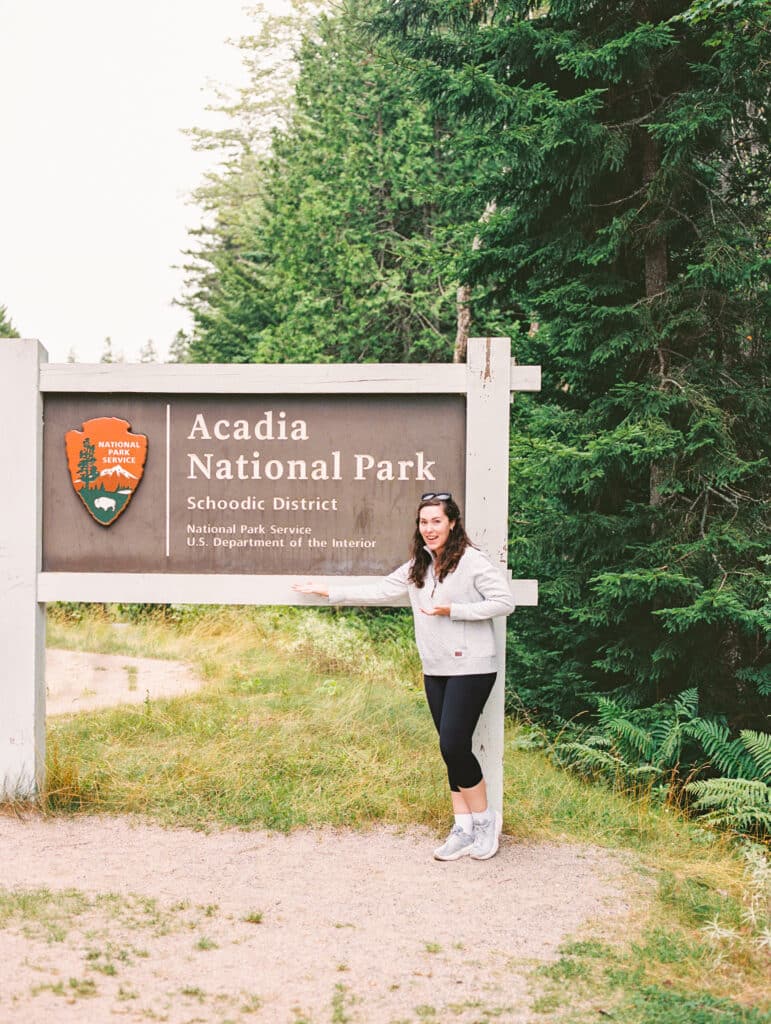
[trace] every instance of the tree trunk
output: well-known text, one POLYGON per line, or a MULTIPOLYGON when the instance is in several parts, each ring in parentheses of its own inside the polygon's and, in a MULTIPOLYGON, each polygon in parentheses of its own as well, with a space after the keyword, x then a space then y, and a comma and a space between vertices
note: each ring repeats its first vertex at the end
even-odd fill
MULTIPOLYGON (((645 292, 650 303, 665 292, 668 280, 668 249, 666 236, 659 234, 658 220, 654 220, 649 227, 650 234, 645 243, 644 254, 645 292)), ((644 185, 650 185, 659 169, 661 159, 659 143, 645 130, 643 136, 642 176, 644 185)), ((652 463, 650 468, 649 491, 649 502, 652 507, 657 507, 662 504, 661 484, 663 475, 660 465, 652 463)), ((668 352, 660 341, 656 348, 654 372, 659 378, 658 388, 663 391, 668 373, 668 352)))
POLYGON ((456 299, 457 323, 456 336, 453 357, 453 363, 461 363, 465 362, 471 317, 470 303, 471 295, 471 288, 467 285, 462 285, 457 288, 456 299))
MULTIPOLYGON (((470 302, 471 298, 471 288, 467 285, 460 285, 457 290, 456 297, 457 322, 455 346, 453 356, 453 363, 461 363, 465 361, 471 318, 470 302)), ((478 223, 486 223, 497 208, 496 200, 487 203, 485 210, 478 223)), ((472 245, 472 252, 478 251, 481 246, 481 239, 476 233, 472 245)))

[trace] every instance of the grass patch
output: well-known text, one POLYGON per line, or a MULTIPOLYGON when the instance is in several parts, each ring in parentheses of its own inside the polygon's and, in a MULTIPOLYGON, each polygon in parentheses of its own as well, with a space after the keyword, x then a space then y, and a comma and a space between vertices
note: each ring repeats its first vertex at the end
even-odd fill
MULTIPOLYGON (((441 766, 414 667, 394 639, 386 639, 383 650, 370 658, 352 618, 305 614, 278 615, 271 609, 226 610, 176 623, 138 622, 119 632, 118 639, 135 653, 185 653, 210 685, 195 695, 64 717, 49 722, 46 805, 49 810, 101 810, 143 813, 166 822, 200 826, 213 823, 283 829, 312 824, 364 824, 377 821, 411 823, 421 818, 434 826, 447 815, 441 766), (277 643, 277 618, 282 631, 277 643)), ((82 629, 92 642, 104 635, 101 622, 57 620, 57 639, 74 647, 82 629)), ((109 646, 116 641, 108 629, 109 646)))
POLYGON ((178 905, 165 909, 153 899, 141 895, 108 893, 88 894, 76 889, 53 890, 46 887, 9 889, 0 886, 0 930, 16 930, 28 938, 46 941, 51 944, 65 942, 73 931, 78 931, 89 939, 83 959, 90 969, 111 976, 118 973, 121 966, 149 956, 147 951, 138 947, 115 943, 110 940, 113 924, 124 930, 129 928, 132 933, 142 932, 153 937, 165 936, 189 926, 178 905), (102 942, 102 946, 92 945, 95 941, 102 942))
POLYGON ((71 920, 82 915, 93 907, 93 900, 78 890, 68 889, 56 892, 44 887, 19 890, 0 889, 0 929, 4 929, 13 924, 20 924, 25 935, 34 938, 42 938, 49 942, 63 942, 67 935, 71 920))

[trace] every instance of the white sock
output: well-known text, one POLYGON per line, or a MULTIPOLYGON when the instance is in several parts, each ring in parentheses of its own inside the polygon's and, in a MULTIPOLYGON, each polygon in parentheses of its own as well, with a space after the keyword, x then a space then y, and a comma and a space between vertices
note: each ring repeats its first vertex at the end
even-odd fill
POLYGON ((493 816, 492 812, 488 806, 483 812, 473 812, 472 816, 474 823, 486 823, 492 820, 493 816))
POLYGON ((461 827, 465 833, 469 835, 473 834, 473 815, 470 813, 466 814, 455 814, 455 824, 461 827))

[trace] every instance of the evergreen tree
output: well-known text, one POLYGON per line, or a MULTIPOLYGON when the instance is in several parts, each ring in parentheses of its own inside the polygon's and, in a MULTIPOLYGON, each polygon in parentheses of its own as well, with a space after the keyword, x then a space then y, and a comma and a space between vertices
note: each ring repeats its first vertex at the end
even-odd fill
POLYGON ((308 32, 298 53, 299 71, 291 120, 274 137, 271 156, 255 155, 255 148, 246 149, 218 198, 215 244, 203 254, 203 264, 193 276, 189 303, 197 323, 191 353, 196 360, 245 361, 429 361, 450 359, 456 319, 456 285, 451 259, 456 245, 471 244, 478 213, 441 212, 437 196, 460 176, 471 174, 466 155, 427 104, 411 98, 385 46, 367 35, 366 19, 374 3, 358 0, 335 17, 321 17, 308 32))
POLYGON ((141 349, 139 357, 140 363, 157 363, 157 354, 154 343, 152 339, 148 339, 141 349))
POLYGON ((179 329, 175 335, 169 347, 169 357, 168 362, 173 363, 183 363, 190 362, 190 338, 183 329, 179 329))
POLYGON ((112 341, 110 336, 106 336, 104 340, 102 354, 99 362, 111 364, 117 361, 112 348, 112 341))
POLYGON ((767 549, 770 421, 768 243, 770 221, 768 96, 771 71, 771 8, 758 0, 624 0, 554 0, 547 8, 521 0, 472 5, 465 0, 388 0, 376 24, 406 53, 423 95, 446 119, 474 135, 474 149, 485 179, 465 183, 466 206, 480 211, 493 202, 495 211, 478 227, 480 245, 465 254, 463 275, 482 303, 495 301, 523 325, 538 323, 517 345, 519 361, 544 364, 544 389, 540 398, 515 403, 511 543, 514 573, 541 578, 542 606, 514 617, 511 636, 513 682, 526 704, 560 716, 581 711, 592 691, 607 691, 635 704, 649 704, 690 687, 697 687, 702 714, 723 714, 733 727, 768 728, 768 631, 771 620, 763 555, 767 549))
POLYGON ((186 293, 181 303, 192 312, 195 324, 193 335, 177 350, 185 356, 171 361, 251 362, 256 334, 269 320, 270 299, 254 270, 254 251, 259 230, 265 216, 265 185, 273 134, 291 123, 294 83, 299 69, 294 54, 304 30, 318 13, 321 5, 292 0, 293 13, 288 17, 268 15, 260 4, 253 11, 260 21, 256 31, 239 43, 250 81, 234 100, 222 95, 216 110, 228 117, 228 127, 218 131, 192 130, 196 148, 218 152, 223 170, 211 174, 194 195, 204 214, 204 225, 192 232, 197 247, 188 254, 186 293))
POLYGON ((7 309, 4 305, 0 305, 0 338, 17 338, 20 336, 7 313, 7 309))
POLYGON ((99 471, 97 465, 94 445, 87 436, 83 441, 79 455, 78 465, 77 467, 78 477, 83 483, 85 487, 90 489, 94 481, 98 479, 99 475, 99 471))

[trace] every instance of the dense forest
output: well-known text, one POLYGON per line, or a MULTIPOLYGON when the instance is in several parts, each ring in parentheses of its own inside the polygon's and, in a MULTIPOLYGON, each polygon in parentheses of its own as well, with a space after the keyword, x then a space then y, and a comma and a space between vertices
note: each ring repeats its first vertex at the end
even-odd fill
POLYGON ((771 670, 769 666, 769 372, 771 197, 768 106, 771 77, 771 9, 764 0, 580 0, 472 2, 465 0, 348 0, 327 8, 298 3, 295 18, 264 22, 261 32, 241 42, 252 82, 228 108, 228 129, 199 135, 196 144, 221 150, 223 170, 198 192, 206 222, 195 235, 185 299, 196 326, 181 359, 227 362, 462 361, 467 334, 511 335, 518 362, 543 365, 544 390, 513 403, 511 428, 510 564, 515 576, 539 578, 542 604, 511 617, 509 629, 509 709, 560 734, 556 756, 586 774, 643 779, 668 791, 690 777, 687 794, 711 818, 738 828, 771 828, 771 670))

